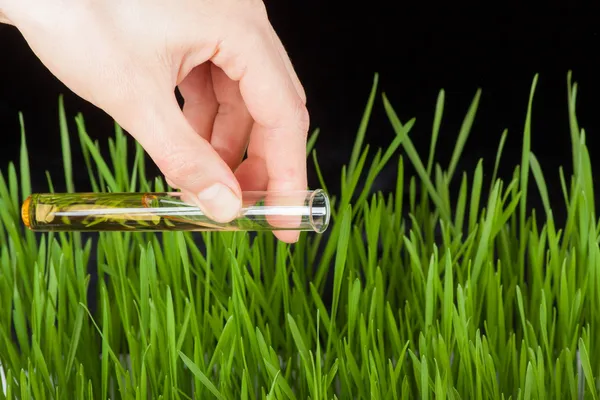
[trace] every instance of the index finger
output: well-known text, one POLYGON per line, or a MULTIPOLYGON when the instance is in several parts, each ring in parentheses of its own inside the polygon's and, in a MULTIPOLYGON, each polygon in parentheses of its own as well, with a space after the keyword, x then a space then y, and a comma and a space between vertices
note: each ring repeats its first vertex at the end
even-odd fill
POLYGON ((243 32, 221 42, 221 47, 212 61, 222 69, 231 79, 239 81, 240 91, 250 114, 255 122, 252 133, 253 141, 261 142, 268 179, 268 191, 303 191, 307 189, 306 154, 306 144, 309 126, 309 115, 303 100, 299 95, 268 25, 262 29, 256 29, 253 33, 243 32))

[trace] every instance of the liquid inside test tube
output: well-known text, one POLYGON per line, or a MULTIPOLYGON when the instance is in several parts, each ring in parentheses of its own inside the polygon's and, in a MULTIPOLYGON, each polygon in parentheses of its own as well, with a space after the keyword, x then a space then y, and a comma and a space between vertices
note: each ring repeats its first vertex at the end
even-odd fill
POLYGON ((243 206, 238 216, 229 223, 220 223, 213 220, 199 208, 182 200, 180 192, 146 193, 54 193, 31 194, 22 205, 22 219, 26 227, 34 231, 229 231, 264 231, 287 230, 310 231, 322 233, 328 228, 330 217, 330 205, 328 196, 323 190, 318 190, 295 192, 243 192, 243 206))

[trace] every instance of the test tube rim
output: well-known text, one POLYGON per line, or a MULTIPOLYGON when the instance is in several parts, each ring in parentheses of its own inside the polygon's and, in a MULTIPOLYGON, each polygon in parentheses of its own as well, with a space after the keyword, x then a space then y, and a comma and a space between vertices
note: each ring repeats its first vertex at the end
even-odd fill
POLYGON ((316 233, 322 234, 327 230, 330 220, 330 203, 329 198, 326 192, 322 189, 314 189, 311 194, 309 203, 310 215, 310 221, 311 225, 316 233), (316 223, 314 218, 313 211, 313 204, 317 196, 321 196, 323 198, 325 205, 325 220, 322 225, 316 223))

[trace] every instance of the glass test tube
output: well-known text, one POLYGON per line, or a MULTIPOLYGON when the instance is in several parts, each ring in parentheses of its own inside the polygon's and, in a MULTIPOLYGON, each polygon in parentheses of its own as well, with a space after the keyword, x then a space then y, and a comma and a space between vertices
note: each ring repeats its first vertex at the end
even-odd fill
POLYGON ((266 231, 285 230, 308 231, 323 233, 328 227, 330 216, 329 198, 325 192, 319 189, 311 191, 291 192, 242 192, 243 206, 237 217, 228 223, 220 223, 213 220, 198 207, 185 202, 179 192, 147 193, 69 193, 53 194, 49 193, 33 194, 26 199, 22 206, 22 220, 26 227, 34 231, 266 231))

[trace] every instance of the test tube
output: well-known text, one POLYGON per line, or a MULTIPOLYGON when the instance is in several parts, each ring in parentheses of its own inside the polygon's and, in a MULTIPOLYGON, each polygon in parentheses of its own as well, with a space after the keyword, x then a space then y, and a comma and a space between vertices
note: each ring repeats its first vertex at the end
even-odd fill
POLYGON ((227 223, 221 223, 213 220, 198 207, 183 201, 181 192, 127 193, 40 193, 30 195, 23 203, 21 213, 23 224, 32 231, 225 231, 273 231, 282 230, 311 231, 322 234, 327 228, 330 218, 330 205, 328 196, 322 189, 292 192, 247 191, 242 193, 242 207, 237 217, 227 223))

